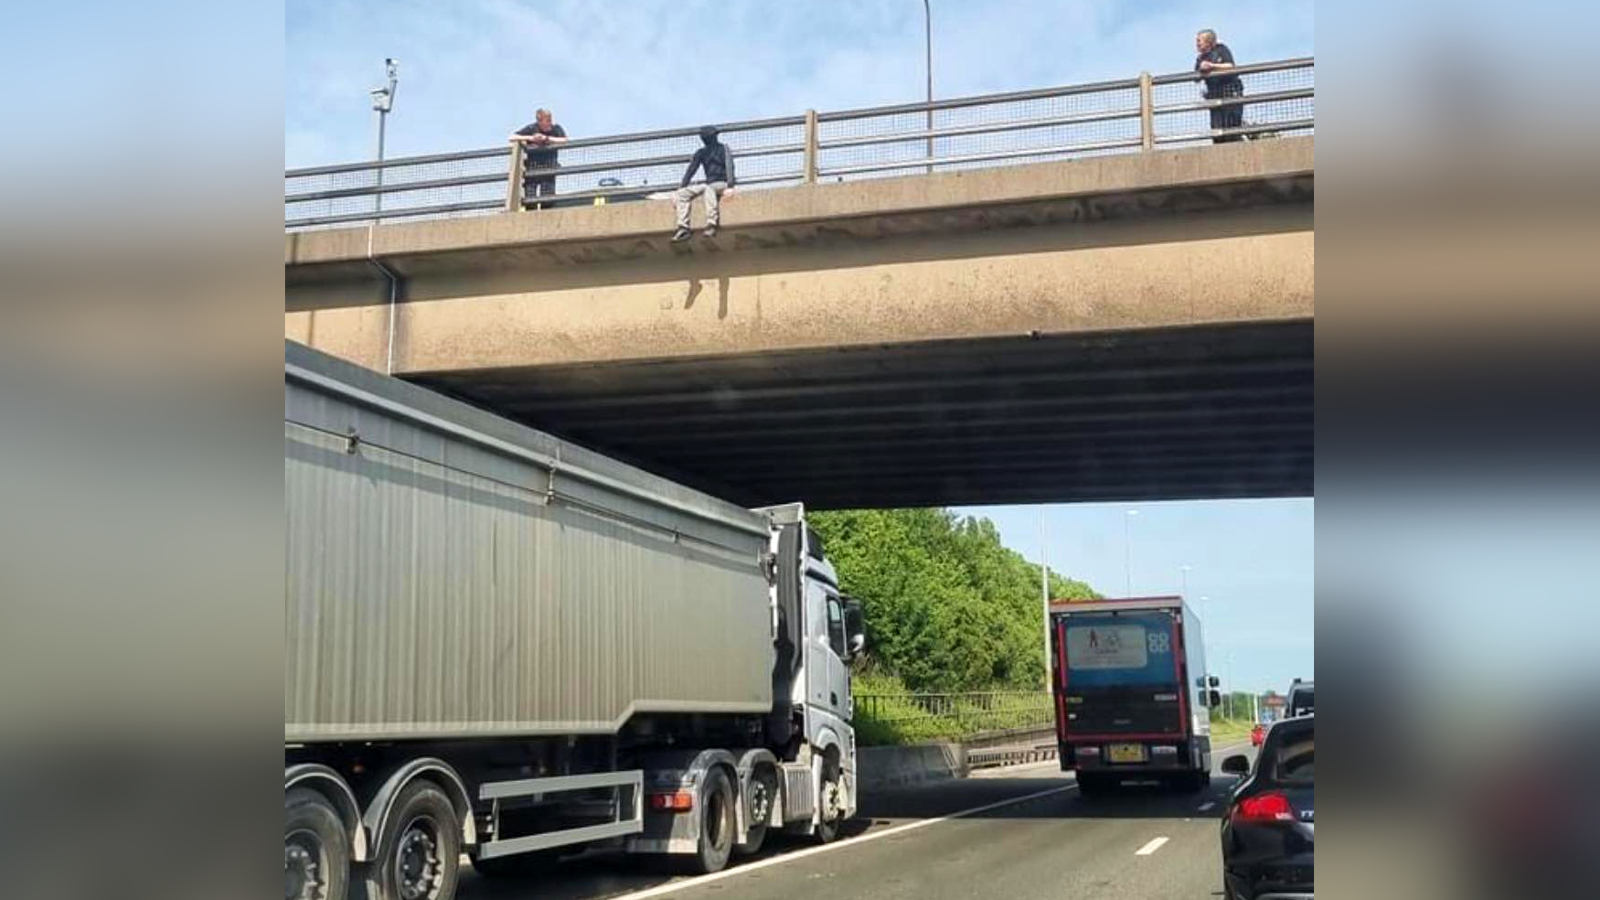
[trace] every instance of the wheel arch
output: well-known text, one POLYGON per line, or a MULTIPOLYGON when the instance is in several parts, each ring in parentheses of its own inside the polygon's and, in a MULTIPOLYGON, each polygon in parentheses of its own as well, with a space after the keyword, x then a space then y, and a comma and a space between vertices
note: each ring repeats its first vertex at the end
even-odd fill
POLYGON ((349 834, 351 861, 362 862, 369 860, 371 847, 368 831, 364 823, 360 807, 353 791, 339 773, 326 765, 311 763, 300 763, 285 768, 285 793, 298 786, 314 790, 321 794, 332 804, 349 834))
POLYGON ((448 797, 460 823, 463 847, 475 845, 477 841, 472 801, 463 779, 446 761, 437 758, 425 757, 410 760, 397 768, 382 783, 366 807, 364 822, 369 834, 369 846, 375 854, 386 836, 389 815, 400 793, 411 783, 420 778, 435 781, 448 797))

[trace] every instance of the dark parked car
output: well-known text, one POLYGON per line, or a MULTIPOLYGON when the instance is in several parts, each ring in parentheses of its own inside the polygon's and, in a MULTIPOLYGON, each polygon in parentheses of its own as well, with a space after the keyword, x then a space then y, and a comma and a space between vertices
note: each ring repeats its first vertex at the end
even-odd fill
POLYGON ((1245 755, 1232 755, 1222 762, 1222 771, 1244 776, 1231 795, 1221 832, 1225 896, 1230 900, 1286 900, 1313 897, 1314 808, 1314 715, 1280 721, 1268 730, 1253 768, 1245 755))

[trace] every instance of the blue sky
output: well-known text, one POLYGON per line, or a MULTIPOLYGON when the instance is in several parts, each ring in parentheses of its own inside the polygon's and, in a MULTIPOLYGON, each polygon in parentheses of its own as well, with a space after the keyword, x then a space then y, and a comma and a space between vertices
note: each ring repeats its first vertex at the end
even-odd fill
MULTIPOLYGON (((399 59, 402 79, 388 129, 388 156, 493 146, 547 105, 572 135, 596 135, 918 100, 924 92, 922 3, 917 0, 648 0, 600 3, 589 0, 384 0, 290 0, 286 7, 286 165, 293 167, 371 158, 374 141, 368 90, 381 84, 385 56, 399 59)), ((1308 0, 1242 0, 1191 3, 1121 0, 933 0, 935 96, 953 96, 1184 70, 1192 64, 1192 34, 1199 27, 1215 27, 1241 59, 1270 59, 1314 53, 1313 4, 1308 0)))
POLYGON ((955 512, 993 519, 1005 543, 1036 562, 1039 558, 1041 509, 1045 517, 1048 561, 1053 570, 1083 580, 1105 595, 1123 596, 1130 569, 1133 595, 1180 594, 1186 564, 1189 598, 1209 597, 1202 612, 1211 671, 1225 676, 1231 650, 1234 680, 1241 690, 1284 690, 1294 677, 1312 677, 1314 659, 1315 528, 1313 499, 1285 499, 959 508, 955 512), (1124 519, 1131 541, 1124 542, 1124 519), (1129 520, 1127 510, 1138 510, 1129 520))

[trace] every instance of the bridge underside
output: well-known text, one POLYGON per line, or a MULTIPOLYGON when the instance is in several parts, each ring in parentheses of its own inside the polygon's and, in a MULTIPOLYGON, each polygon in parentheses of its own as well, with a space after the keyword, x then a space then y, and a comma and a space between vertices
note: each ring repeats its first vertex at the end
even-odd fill
POLYGON ((1313 323, 1308 319, 1051 335, 969 339, 708 357, 412 374, 409 378, 750 506, 800 499, 817 508, 1306 496, 1313 495, 1313 323))

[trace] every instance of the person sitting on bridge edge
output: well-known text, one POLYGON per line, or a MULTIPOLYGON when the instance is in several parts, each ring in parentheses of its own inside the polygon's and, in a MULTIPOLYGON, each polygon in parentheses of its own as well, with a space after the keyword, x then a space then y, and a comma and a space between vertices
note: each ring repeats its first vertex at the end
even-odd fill
POLYGON ((549 109, 541 108, 536 111, 536 120, 509 136, 511 141, 523 145, 525 154, 523 193, 524 209, 534 205, 542 208, 542 204, 534 203, 537 197, 554 195, 555 191, 555 174, 547 171, 558 167, 556 146, 567 142, 567 136, 562 126, 553 122, 552 114, 549 109))
MULTIPOLYGON (((1194 70, 1207 76, 1204 80, 1204 96, 1208 99, 1241 97, 1244 93, 1243 84, 1238 75, 1225 71, 1235 68, 1234 59, 1228 47, 1218 41, 1215 30, 1207 29, 1198 32, 1195 39, 1197 54, 1194 70)), ((1243 103, 1210 108, 1210 125, 1212 130, 1240 128, 1243 124, 1243 103)), ((1240 133, 1214 136, 1213 143, 1239 142, 1243 137, 1240 133)))
POLYGON ((674 196, 676 207, 677 227, 671 241, 678 242, 686 240, 691 236, 690 211, 693 199, 704 193, 707 223, 704 233, 706 237, 715 237, 720 221, 720 201, 723 196, 733 194, 735 181, 734 160, 731 150, 719 140, 717 128, 708 125, 701 128, 699 133, 703 146, 697 149, 674 196), (697 170, 703 168, 705 177, 704 184, 689 184, 697 170))

